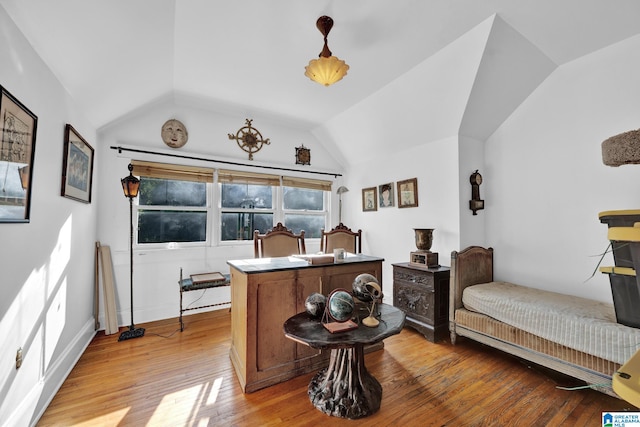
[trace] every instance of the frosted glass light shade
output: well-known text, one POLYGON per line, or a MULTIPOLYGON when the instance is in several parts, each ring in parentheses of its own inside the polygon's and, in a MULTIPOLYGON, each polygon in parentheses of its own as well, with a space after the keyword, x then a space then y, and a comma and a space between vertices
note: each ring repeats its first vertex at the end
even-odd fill
POLYGON ((311 60, 308 66, 305 67, 305 75, 312 80, 325 86, 328 86, 339 81, 346 75, 349 67, 344 61, 334 56, 324 57, 322 56, 317 59, 311 60))

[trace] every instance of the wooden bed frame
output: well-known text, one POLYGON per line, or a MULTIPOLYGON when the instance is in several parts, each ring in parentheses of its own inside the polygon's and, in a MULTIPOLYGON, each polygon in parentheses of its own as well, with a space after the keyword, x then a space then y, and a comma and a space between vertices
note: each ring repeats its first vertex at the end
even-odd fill
POLYGON ((493 281, 493 249, 476 246, 471 246, 459 252, 453 251, 451 255, 451 283, 450 292, 449 327, 452 345, 456 343, 457 337, 466 337, 537 364, 584 381, 594 389, 618 398, 611 386, 612 375, 620 368, 619 364, 578 351, 542 338, 501 322, 485 315, 466 310, 462 303, 462 294, 464 289, 469 286, 493 281))

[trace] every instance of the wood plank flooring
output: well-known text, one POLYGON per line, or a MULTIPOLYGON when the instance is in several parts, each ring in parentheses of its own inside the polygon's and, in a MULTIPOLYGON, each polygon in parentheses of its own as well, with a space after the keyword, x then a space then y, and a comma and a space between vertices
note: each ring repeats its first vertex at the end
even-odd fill
POLYGON ((230 335, 230 314, 227 309, 185 316, 185 330, 181 334, 177 318, 141 325, 147 329, 145 337, 117 342, 118 335, 97 334, 39 421, 38 426, 276 426, 427 426, 601 426, 601 412, 606 411, 638 411, 635 407, 623 401, 589 389, 568 391, 557 388, 584 385, 578 381, 528 364, 513 357, 466 339, 453 346, 447 341, 433 344, 411 329, 405 328, 401 334, 385 339, 385 349, 365 356, 367 368, 383 385, 383 396, 380 411, 361 420, 345 420, 327 416, 312 406, 307 395, 307 387, 313 373, 249 394, 242 393, 229 359, 230 335))

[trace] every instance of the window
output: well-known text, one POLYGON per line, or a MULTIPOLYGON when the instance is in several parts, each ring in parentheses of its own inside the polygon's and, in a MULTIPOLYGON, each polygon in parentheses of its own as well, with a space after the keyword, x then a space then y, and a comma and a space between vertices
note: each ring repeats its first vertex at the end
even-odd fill
POLYGON ((284 224, 295 233, 298 234, 301 230, 305 230, 305 238, 321 238, 321 229, 325 227, 326 221, 326 204, 324 191, 311 189, 292 187, 282 187, 283 197, 284 224))
POLYGON ((240 240, 252 240, 254 229, 266 234, 277 222, 281 222, 296 234, 305 229, 305 238, 319 238, 328 218, 328 193, 331 189, 331 182, 318 180, 224 170, 219 170, 218 175, 221 198, 221 233, 221 241, 240 240))
POLYGON ((326 181, 226 170, 218 170, 218 186, 212 187, 214 169, 181 166, 147 162, 133 161, 135 175, 140 176, 141 182, 137 210, 138 227, 137 240, 138 244, 151 244, 175 242, 182 243, 189 242, 207 244, 212 236, 211 224, 219 224, 219 241, 252 240, 254 229, 264 233, 271 229, 277 222, 282 222, 295 233, 305 230, 305 238, 319 238, 328 220, 328 201, 332 182, 326 181))
POLYGON ((254 230, 258 229, 262 233, 272 227, 274 214, 273 206, 274 186, 225 183, 220 185, 221 189, 221 241, 240 240, 252 240, 254 230))
POLYGON ((195 242, 205 242, 207 235, 207 189, 205 183, 142 177, 141 176, 138 203, 138 243, 195 242))
POLYGON ((133 168, 133 174, 140 177, 140 185, 137 210, 137 244, 143 244, 201 242, 208 242, 210 194, 209 187, 213 180, 213 169, 165 164, 152 162, 132 161, 133 168))

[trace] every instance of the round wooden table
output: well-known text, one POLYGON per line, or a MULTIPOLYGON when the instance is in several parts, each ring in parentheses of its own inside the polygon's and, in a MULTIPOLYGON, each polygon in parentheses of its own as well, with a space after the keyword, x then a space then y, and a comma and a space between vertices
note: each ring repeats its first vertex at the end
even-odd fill
POLYGON ((402 330, 405 320, 405 312, 386 304, 381 304, 377 306, 380 314, 379 318, 380 324, 376 327, 368 327, 361 324, 355 329, 343 332, 330 333, 317 318, 313 318, 306 312, 300 313, 288 319, 284 324, 285 336, 297 342, 319 349, 327 349, 331 350, 329 365, 313 377, 308 388, 308 395, 313 405, 321 411, 329 415, 343 418, 354 419, 360 418, 373 414, 379 409, 382 396, 382 385, 367 371, 364 360, 364 346, 377 343, 392 335, 397 334, 402 330))

